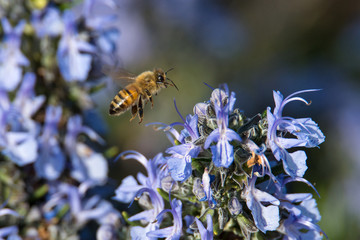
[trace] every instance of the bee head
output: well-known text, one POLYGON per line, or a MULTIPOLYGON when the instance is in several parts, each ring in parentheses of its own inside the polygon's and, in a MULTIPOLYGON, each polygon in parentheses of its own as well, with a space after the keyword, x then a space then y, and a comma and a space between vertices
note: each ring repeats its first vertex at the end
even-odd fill
POLYGON ((161 69, 157 69, 153 72, 155 73, 156 83, 159 84, 164 84, 165 82, 166 76, 165 72, 161 69))
POLYGON ((155 71, 156 83, 163 87, 167 88, 168 85, 173 86, 178 90, 177 86, 175 84, 172 80, 167 77, 167 73, 175 68, 171 68, 165 72, 161 69, 156 69, 155 71))

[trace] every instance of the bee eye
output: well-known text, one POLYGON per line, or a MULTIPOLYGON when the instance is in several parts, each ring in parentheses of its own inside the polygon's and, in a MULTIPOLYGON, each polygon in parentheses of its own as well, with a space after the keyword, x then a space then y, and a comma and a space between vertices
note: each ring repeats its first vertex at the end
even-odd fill
POLYGON ((163 76, 162 75, 158 75, 157 80, 158 78, 158 82, 163 82, 164 80, 163 76))

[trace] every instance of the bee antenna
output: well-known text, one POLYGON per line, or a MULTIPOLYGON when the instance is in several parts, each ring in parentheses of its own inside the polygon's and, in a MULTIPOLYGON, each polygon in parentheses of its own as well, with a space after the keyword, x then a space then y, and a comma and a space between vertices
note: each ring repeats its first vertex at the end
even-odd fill
POLYGON ((173 67, 169 69, 165 72, 165 75, 169 72, 175 68, 173 67))
POLYGON ((179 90, 176 85, 171 79, 167 78, 166 79, 168 80, 172 83, 175 88, 179 91, 179 90))

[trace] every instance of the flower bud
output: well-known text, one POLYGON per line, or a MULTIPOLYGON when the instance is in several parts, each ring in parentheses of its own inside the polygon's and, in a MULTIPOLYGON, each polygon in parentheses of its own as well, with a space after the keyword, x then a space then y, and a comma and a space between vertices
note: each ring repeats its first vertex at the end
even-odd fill
POLYGON ((179 188, 178 183, 172 179, 171 175, 169 175, 161 179, 161 187, 165 192, 169 192, 171 188, 171 191, 177 191, 179 188))
POLYGON ((226 210, 222 208, 220 208, 219 207, 218 212, 219 228, 221 229, 225 229, 224 228, 229 219, 228 214, 226 210))
POLYGON ((197 198, 200 201, 205 201, 206 199, 206 194, 202 186, 202 180, 199 178, 194 178, 193 189, 193 193, 197 198))
POLYGON ((242 212, 242 206, 238 199, 236 197, 232 197, 229 201, 228 205, 228 209, 231 214, 235 216, 242 212))

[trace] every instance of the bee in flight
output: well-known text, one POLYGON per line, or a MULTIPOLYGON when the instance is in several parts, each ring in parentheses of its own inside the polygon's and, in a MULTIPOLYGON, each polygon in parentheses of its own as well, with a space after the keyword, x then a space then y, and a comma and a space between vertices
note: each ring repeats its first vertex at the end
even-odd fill
POLYGON ((141 123, 143 119, 143 108, 146 103, 150 101, 153 108, 153 101, 152 96, 157 94, 162 88, 167 88, 168 86, 172 86, 178 89, 174 82, 167 77, 167 73, 173 69, 172 68, 165 72, 162 69, 158 68, 151 71, 146 71, 136 76, 131 75, 127 72, 127 77, 118 76, 113 78, 125 78, 130 80, 130 83, 124 88, 120 90, 110 103, 109 114, 117 116, 127 111, 131 108, 132 117, 130 121, 134 119, 138 115, 140 120, 139 123, 141 123))

